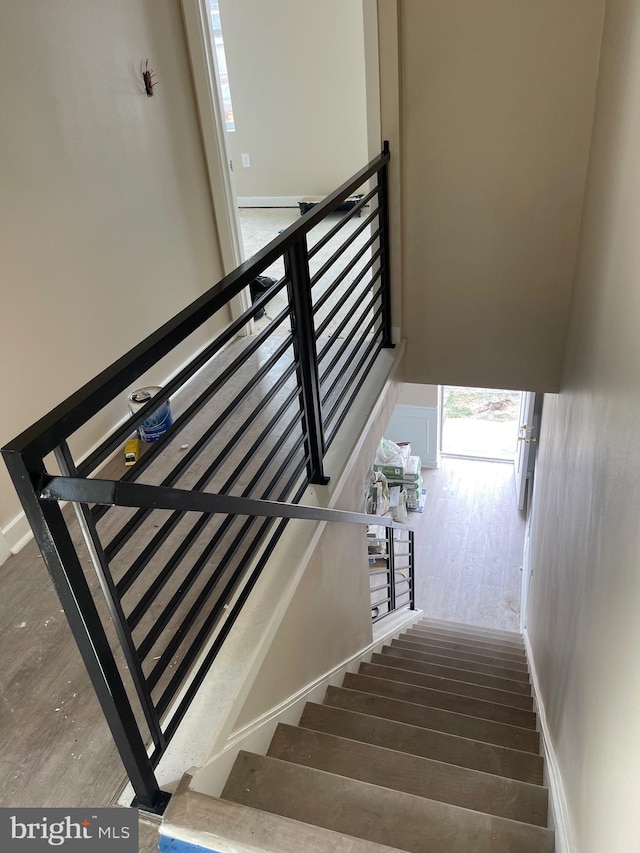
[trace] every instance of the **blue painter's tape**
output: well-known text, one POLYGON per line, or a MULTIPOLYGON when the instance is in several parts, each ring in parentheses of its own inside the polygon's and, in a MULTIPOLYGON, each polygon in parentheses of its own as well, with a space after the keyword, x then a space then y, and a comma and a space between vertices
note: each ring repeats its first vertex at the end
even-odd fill
POLYGON ((161 840, 158 846, 161 853, 221 853, 217 848, 205 847, 162 835, 161 840))

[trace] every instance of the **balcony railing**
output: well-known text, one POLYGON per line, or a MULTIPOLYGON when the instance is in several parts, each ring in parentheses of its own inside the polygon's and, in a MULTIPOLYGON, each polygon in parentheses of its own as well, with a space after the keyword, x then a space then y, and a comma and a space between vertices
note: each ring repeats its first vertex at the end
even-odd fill
MULTIPOLYGON (((323 460, 380 349, 391 346, 387 196, 388 147, 382 153, 245 263, 1 450, 54 584, 141 807, 161 812, 166 799, 153 772, 290 518, 325 520, 366 525, 372 517, 297 505, 308 483, 327 483, 323 460), (137 382, 142 375, 228 307, 229 301, 275 264, 283 273, 258 299, 163 386, 162 401, 171 397, 177 410, 174 424, 125 472, 114 468, 113 456, 159 405, 156 397, 116 428, 85 459, 76 461, 71 450, 74 435, 137 382), (279 305, 274 317, 252 335, 237 337, 263 308, 279 305), (80 541, 60 501, 72 502, 82 535, 80 541), (333 223, 328 217, 360 190, 357 202, 333 223)), ((392 529, 388 518, 375 521, 392 529)))

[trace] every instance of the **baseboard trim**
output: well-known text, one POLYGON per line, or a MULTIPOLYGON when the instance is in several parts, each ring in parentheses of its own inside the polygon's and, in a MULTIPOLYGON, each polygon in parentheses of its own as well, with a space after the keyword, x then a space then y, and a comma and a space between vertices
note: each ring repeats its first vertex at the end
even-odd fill
POLYGON ((550 733, 544 705, 542 700, 534 656, 527 629, 525 627, 523 634, 529 664, 535 708, 537 712, 548 780, 549 794, 549 809, 555 835, 555 847, 556 853, 577 853, 577 846, 571 822, 566 795, 558 758, 550 733))
POLYGON ((304 704, 309 701, 322 702, 327 686, 340 684, 346 671, 355 671, 362 660, 368 659, 390 639, 397 636, 410 625, 422 618, 422 610, 402 610, 374 624, 374 635, 371 643, 326 673, 309 683, 278 705, 273 707, 249 723, 231 734, 226 744, 203 768, 190 772, 194 775, 190 789, 211 796, 219 796, 239 751, 244 750, 265 754, 278 723, 298 724, 304 704))
POLYGON ((274 208, 290 207, 297 208, 300 200, 305 195, 294 196, 272 197, 267 196, 263 197, 238 197, 237 200, 238 207, 243 208, 258 208, 262 207, 267 208, 276 207, 274 208))

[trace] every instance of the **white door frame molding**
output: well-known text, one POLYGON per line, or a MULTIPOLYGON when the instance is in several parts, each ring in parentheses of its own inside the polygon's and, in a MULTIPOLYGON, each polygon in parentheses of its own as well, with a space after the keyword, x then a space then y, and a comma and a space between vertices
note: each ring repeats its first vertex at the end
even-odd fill
MULTIPOLYGON (((215 51, 211 38, 207 0, 181 0, 186 37, 190 56, 195 94, 198 108, 204 152, 207 165, 210 189, 224 271, 226 275, 240 264, 244 258, 235 194, 232 183, 227 152, 224 122, 215 51)), ((250 307, 251 301, 247 288, 230 302, 233 320, 250 307)))

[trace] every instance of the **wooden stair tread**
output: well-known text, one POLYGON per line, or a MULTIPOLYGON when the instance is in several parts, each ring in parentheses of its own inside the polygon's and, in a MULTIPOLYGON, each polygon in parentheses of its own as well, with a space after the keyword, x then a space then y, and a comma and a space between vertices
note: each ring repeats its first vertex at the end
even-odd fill
POLYGON ((365 675, 408 683, 441 691, 482 699, 502 705, 510 706, 533 712, 533 697, 458 680, 421 673, 397 666, 391 666, 385 665, 385 656, 373 654, 371 663, 364 662, 360 664, 359 673, 365 675))
POLYGON ((425 706, 389 697, 341 687, 329 687, 325 699, 325 704, 332 704, 358 711, 388 718, 465 737, 535 753, 539 752, 539 737, 538 732, 493 721, 465 715, 447 710, 425 706))
POLYGON ((294 726, 279 724, 267 753, 269 756, 426 798, 440 801, 539 826, 547 826, 547 790, 541 787, 422 757, 392 750, 379 746, 294 726))
POLYGON ((446 635, 414 628, 410 628, 402 635, 414 637, 419 640, 440 646, 472 651, 489 656, 498 656, 507 660, 512 660, 517 663, 526 663, 526 653, 524 648, 507 647, 499 644, 480 643, 474 640, 451 635, 446 635))
POLYGON ((441 620, 434 617, 423 617, 417 624, 438 625, 453 630, 459 630, 470 633, 478 637, 489 635, 500 637, 522 640, 522 634, 519 632, 512 632, 499 629, 487 628, 483 626, 473 625, 446 620, 441 620))
POLYGON ((373 653, 372 659, 386 666, 395 666, 413 671, 495 688, 510 693, 515 693, 532 699, 530 685, 526 682, 516 681, 456 667, 448 667, 418 659, 411 651, 400 649, 396 647, 384 646, 379 653, 373 653))
POLYGON ((528 667, 525 658, 495 654, 491 652, 474 651, 475 646, 466 646, 450 642, 441 642, 432 640, 428 638, 405 632, 397 639, 407 642, 432 650, 439 654, 480 662, 528 673, 528 667))
POLYGON ((451 666, 505 678, 522 681, 529 684, 529 672, 494 665, 485 661, 473 661, 456 654, 442 654, 442 650, 437 651, 416 643, 393 639, 390 647, 405 649, 419 655, 418 659, 440 664, 446 666, 451 666))
POLYGON ((417 726, 332 705, 323 705, 308 702, 305 706, 299 726, 325 732, 448 763, 497 775, 541 785, 543 781, 543 756, 417 726))
POLYGON ((502 648, 506 650, 526 651, 524 641, 520 639, 490 635, 478 637, 467 632, 454 630, 437 625, 428 625, 421 622, 416 622, 411 626, 411 630, 414 630, 434 636, 442 637, 443 639, 452 638, 469 643, 478 643, 478 645, 502 648))
POLYGON ((192 791, 173 796, 163 821, 163 835, 171 837, 173 827, 186 827, 198 833, 199 844, 208 843, 208 849, 226 853, 328 853, 404 853, 397 848, 368 841, 238 803, 209 796, 192 791))
POLYGON ((304 766, 240 751, 222 794, 222 798, 375 842, 398 847, 411 853, 469 853, 469 839, 473 839, 474 853, 511 853, 518 849, 538 853, 553 853, 554 833, 547 829, 423 798, 304 766))

